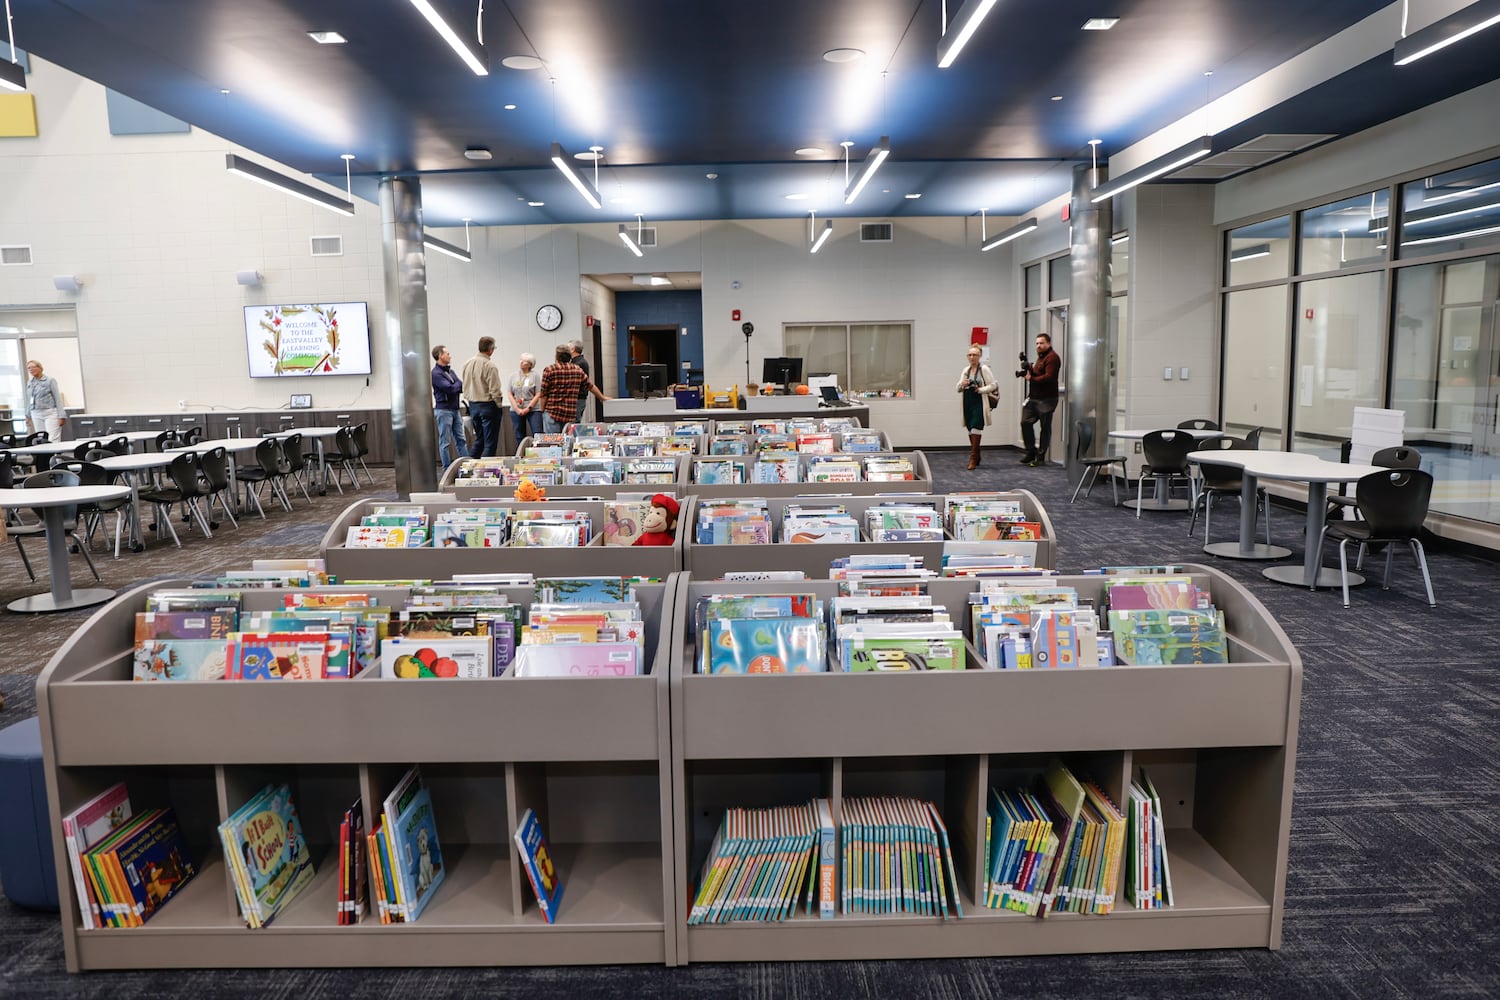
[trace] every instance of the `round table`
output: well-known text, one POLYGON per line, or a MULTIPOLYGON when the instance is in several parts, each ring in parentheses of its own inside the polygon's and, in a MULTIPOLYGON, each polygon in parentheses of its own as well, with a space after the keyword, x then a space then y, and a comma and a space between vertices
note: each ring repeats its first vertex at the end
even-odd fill
MULTIPOLYGON (((1190 501, 1170 499, 1167 495, 1166 481, 1160 477, 1154 477, 1154 489, 1152 497, 1139 500, 1127 500, 1121 506, 1140 511, 1156 511, 1187 510, 1190 506, 1190 501)), ((1108 437, 1123 440, 1142 441, 1146 435, 1158 430, 1170 430, 1188 434, 1198 441, 1224 436, 1224 432, 1220 430, 1203 430, 1183 428, 1140 428, 1109 431, 1108 437)), ((1128 489, 1128 458, 1126 480, 1128 489)))
POLYGON ((50 592, 12 601, 7 607, 12 611, 30 613, 64 610, 86 607, 106 602, 114 596, 114 591, 106 588, 72 589, 69 571, 66 533, 64 529, 65 509, 79 504, 122 498, 131 492, 124 485, 80 486, 0 489, 0 509, 36 508, 41 512, 45 529, 51 587, 50 592))

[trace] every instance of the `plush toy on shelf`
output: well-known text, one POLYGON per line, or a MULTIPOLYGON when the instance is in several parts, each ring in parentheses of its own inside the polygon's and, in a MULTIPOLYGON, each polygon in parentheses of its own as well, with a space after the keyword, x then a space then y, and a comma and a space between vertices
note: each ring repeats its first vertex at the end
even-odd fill
POLYGON ((532 502, 547 500, 545 488, 540 487, 529 477, 523 477, 519 482, 513 494, 515 499, 522 502, 532 502))
POLYGON ((633 544, 640 546, 669 546, 673 544, 680 506, 674 497, 659 493, 652 496, 650 500, 650 507, 642 519, 642 533, 633 544))

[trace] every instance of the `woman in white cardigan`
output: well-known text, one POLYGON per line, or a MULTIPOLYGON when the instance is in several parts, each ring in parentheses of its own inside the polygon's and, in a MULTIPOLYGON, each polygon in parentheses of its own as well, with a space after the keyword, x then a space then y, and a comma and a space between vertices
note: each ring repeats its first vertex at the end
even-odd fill
POLYGON ((962 418, 970 440, 970 453, 967 469, 972 470, 980 465, 980 441, 984 428, 991 423, 991 402, 998 399, 999 387, 989 366, 982 363, 983 350, 978 344, 971 344, 967 352, 967 363, 956 385, 956 391, 962 394, 962 418))

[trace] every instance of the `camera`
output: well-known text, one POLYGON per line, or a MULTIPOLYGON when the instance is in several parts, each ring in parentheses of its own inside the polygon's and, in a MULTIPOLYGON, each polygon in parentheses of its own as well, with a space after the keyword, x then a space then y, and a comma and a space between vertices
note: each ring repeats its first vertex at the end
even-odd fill
POLYGON ((1028 356, 1026 351, 1022 350, 1018 354, 1020 365, 1020 369, 1013 373, 1016 378, 1025 378, 1029 370, 1028 356))

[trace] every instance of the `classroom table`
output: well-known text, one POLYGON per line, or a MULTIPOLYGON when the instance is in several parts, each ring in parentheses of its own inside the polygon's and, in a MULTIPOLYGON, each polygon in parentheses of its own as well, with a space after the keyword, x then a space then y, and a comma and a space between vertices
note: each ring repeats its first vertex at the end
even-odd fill
MULTIPOLYGON (((283 439, 294 434, 301 434, 304 438, 313 441, 319 469, 319 482, 318 491, 320 495, 326 495, 328 480, 328 470, 325 458, 325 440, 336 436, 343 427, 308 427, 298 428, 294 427, 271 432, 268 436, 283 439)), ((358 482, 351 467, 350 474, 356 483, 358 482)))
MULTIPOLYGON (((1153 496, 1149 498, 1124 501, 1122 506, 1132 509, 1158 511, 1189 510, 1190 501, 1169 499, 1166 479, 1154 476, 1153 496)), ((1139 428, 1109 431, 1108 437, 1121 440, 1141 441, 1148 434, 1158 430, 1173 430, 1188 434, 1198 441, 1224 436, 1224 432, 1220 430, 1200 430, 1181 428, 1139 428)), ((1130 457, 1126 458, 1126 479, 1128 487, 1130 457)))
POLYGON ((66 533, 64 529, 65 508, 83 503, 99 502, 124 497, 129 491, 123 485, 105 486, 79 486, 0 489, 0 509, 36 508, 41 511, 47 543, 50 592, 12 601, 7 606, 11 611, 33 613, 81 608, 103 603, 113 598, 115 591, 105 588, 72 589, 69 569, 66 533))
MULTIPOLYGON (((1322 567, 1320 542, 1326 515, 1326 488, 1329 483, 1356 481, 1366 475, 1381 471, 1379 467, 1330 461, 1306 454, 1281 451, 1214 450, 1191 452, 1188 457, 1190 463, 1210 463, 1240 468, 1242 472, 1241 518, 1238 542, 1211 543, 1203 549, 1210 554, 1241 559, 1276 559, 1290 554, 1290 550, 1277 546, 1257 545, 1254 541, 1255 504, 1259 479, 1300 482, 1308 486, 1304 564, 1300 567, 1290 565, 1269 567, 1262 574, 1273 581, 1315 589, 1320 586, 1332 587, 1341 584, 1339 571, 1322 567)), ((1363 577, 1351 571, 1348 578, 1351 586, 1363 583, 1363 577)))

